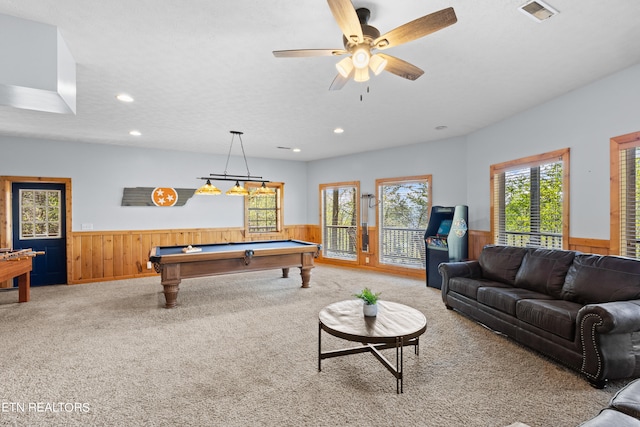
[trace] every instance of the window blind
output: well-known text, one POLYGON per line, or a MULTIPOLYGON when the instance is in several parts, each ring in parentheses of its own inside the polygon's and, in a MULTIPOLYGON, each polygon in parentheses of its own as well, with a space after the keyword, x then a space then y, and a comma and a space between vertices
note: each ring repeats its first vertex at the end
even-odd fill
POLYGON ((563 248, 563 160, 554 159, 524 166, 514 166, 497 171, 494 176, 494 221, 496 225, 494 239, 497 244, 526 247, 563 248))
POLYGON ((640 197, 640 146, 619 150, 620 156, 619 160, 620 182, 620 254, 624 256, 635 258, 639 258, 640 252, 639 235, 640 237, 640 228, 638 206, 637 202, 640 197))

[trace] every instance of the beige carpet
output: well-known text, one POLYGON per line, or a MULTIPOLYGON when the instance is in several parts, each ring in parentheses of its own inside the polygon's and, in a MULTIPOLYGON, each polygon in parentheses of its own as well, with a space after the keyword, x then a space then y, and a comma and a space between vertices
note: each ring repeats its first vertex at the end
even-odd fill
MULTIPOLYGON (((426 288, 422 281, 318 265, 313 271, 310 289, 301 289, 296 268, 288 279, 281 278, 278 270, 183 280, 176 309, 166 311, 159 278, 77 285, 32 288, 32 302, 17 304, 17 291, 0 292, 0 320, 2 324, 0 391, 0 425, 188 426, 371 426, 408 425, 419 426, 505 426, 519 421, 532 426, 574 426, 596 414, 626 381, 617 381, 605 390, 594 390, 583 378, 444 308, 438 289, 426 288), (396 395, 394 377, 369 353, 324 360, 322 373, 317 371, 318 311, 332 302, 348 299, 365 285, 383 293, 381 298, 413 306, 427 315, 428 329, 421 339, 420 356, 405 350, 404 394, 396 395)), ((323 333, 323 349, 339 348, 349 344, 323 333)), ((387 349, 389 359, 396 353, 387 349)))

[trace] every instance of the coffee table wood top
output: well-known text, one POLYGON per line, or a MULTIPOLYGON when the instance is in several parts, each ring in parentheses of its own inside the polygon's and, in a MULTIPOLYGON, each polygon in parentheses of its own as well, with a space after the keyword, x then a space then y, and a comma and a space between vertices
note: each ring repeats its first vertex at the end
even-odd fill
POLYGON ((378 314, 374 317, 367 317, 363 316, 362 301, 358 300, 347 300, 334 303, 322 309, 319 314, 320 325, 323 330, 332 335, 351 341, 366 343, 392 343, 400 339, 406 341, 419 336, 426 331, 427 323, 425 316, 418 310, 405 305, 389 301, 378 301, 378 314))

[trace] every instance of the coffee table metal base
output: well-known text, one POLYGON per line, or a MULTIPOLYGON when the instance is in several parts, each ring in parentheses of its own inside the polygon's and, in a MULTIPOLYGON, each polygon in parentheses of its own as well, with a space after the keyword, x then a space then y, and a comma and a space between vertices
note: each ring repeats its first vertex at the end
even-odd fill
POLYGON ((414 353, 419 356, 419 338, 415 338, 411 339, 406 342, 401 338, 397 338, 396 343, 366 344, 359 347, 352 347, 336 350, 321 352, 321 345, 322 325, 320 322, 318 337, 318 371, 321 372, 321 361, 324 359, 368 352, 372 353, 395 377, 396 381, 397 394, 403 393, 403 350, 404 346, 414 346, 414 353), (396 361, 395 366, 379 351, 382 350, 396 348, 396 361))
POLYGON ((321 371, 321 363, 324 359, 368 352, 374 355, 396 378, 396 390, 398 394, 403 392, 403 350, 405 346, 414 346, 414 351, 417 356, 419 352, 419 338, 426 330, 427 324, 425 316, 419 311, 405 305, 388 301, 379 301, 378 315, 374 317, 364 317, 362 303, 356 300, 350 300, 334 303, 322 309, 319 314, 318 347, 318 371, 321 371), (330 335, 362 345, 322 352, 322 330, 330 335), (380 351, 386 349, 395 349, 396 356, 395 365, 386 358, 380 351))

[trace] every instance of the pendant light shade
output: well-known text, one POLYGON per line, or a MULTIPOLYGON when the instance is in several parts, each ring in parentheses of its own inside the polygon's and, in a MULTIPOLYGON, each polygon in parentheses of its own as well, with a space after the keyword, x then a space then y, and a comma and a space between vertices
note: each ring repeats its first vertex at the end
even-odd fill
POLYGON ((244 196, 249 194, 249 193, 246 188, 245 188, 239 184, 239 181, 236 181, 235 185, 230 189, 226 192, 226 195, 239 196, 244 196))
POLYGON ((263 182, 261 186, 251 193, 252 195, 257 196, 268 196, 275 195, 276 191, 272 188, 266 186, 265 182, 263 182))
POLYGON ((212 185, 209 179, 207 179, 206 183, 195 191, 195 194, 200 195, 220 195, 222 191, 213 185, 212 185))

